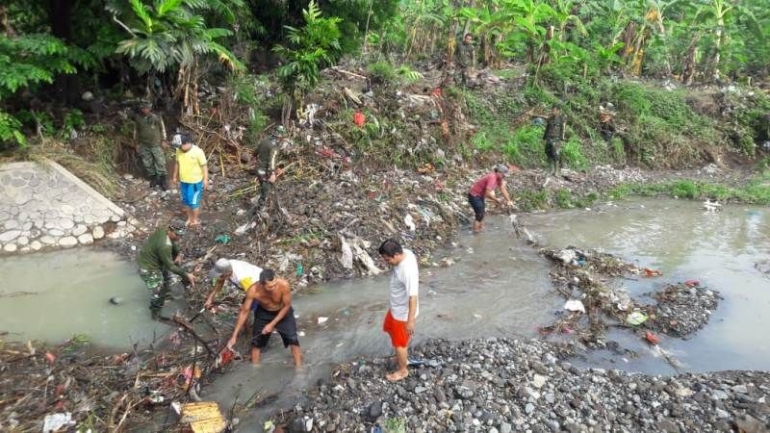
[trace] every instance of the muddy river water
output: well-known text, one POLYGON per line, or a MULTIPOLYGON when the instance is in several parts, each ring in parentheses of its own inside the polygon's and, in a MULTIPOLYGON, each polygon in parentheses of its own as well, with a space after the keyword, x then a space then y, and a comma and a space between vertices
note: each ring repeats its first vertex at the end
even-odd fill
MULTIPOLYGON (((637 297, 672 282, 694 279, 725 297, 707 327, 688 340, 666 339, 660 344, 680 362, 682 371, 745 369, 770 370, 770 280, 755 268, 755 263, 770 259, 770 208, 741 205, 727 206, 719 213, 705 212, 699 202, 637 199, 573 210, 520 216, 523 223, 538 236, 542 246, 596 248, 662 271, 663 278, 616 281, 637 297)), ((475 236, 465 231, 458 236, 455 247, 439 254, 453 259, 457 263, 447 268, 426 267, 421 268, 420 309, 415 342, 432 337, 458 339, 489 336, 536 337, 538 325, 549 324, 565 302, 553 292, 548 276, 550 264, 533 249, 514 237, 505 218, 490 218, 486 232, 475 236)), ((146 305, 147 295, 133 268, 104 252, 78 251, 0 259, 0 330, 11 333, 4 338, 61 340, 83 333, 99 344, 118 347, 151 340, 164 326, 151 323, 146 305), (107 303, 113 295, 124 299, 118 308, 107 303)), ((275 395, 278 401, 253 413, 243 422, 258 423, 275 407, 287 404, 318 378, 326 375, 333 364, 368 356, 389 356, 389 342, 380 327, 387 305, 387 276, 351 282, 321 286, 294 298, 295 311, 303 324, 301 341, 307 366, 301 374, 294 373, 289 353, 275 337, 258 368, 240 362, 205 389, 202 397, 230 406, 236 397, 242 402, 256 393, 261 397, 275 395)), ((636 336, 624 330, 612 331, 607 338, 640 355, 636 357, 597 351, 580 363, 662 374, 676 373, 670 365, 654 355, 636 336)))

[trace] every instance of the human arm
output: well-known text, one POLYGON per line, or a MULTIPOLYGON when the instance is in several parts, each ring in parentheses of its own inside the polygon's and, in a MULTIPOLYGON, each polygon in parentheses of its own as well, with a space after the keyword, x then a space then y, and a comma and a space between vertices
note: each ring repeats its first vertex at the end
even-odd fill
POLYGON ((227 344, 227 348, 232 349, 236 342, 239 334, 248 317, 254 297, 254 293, 256 290, 256 282, 248 290, 241 306, 233 332, 227 344))
POLYGON ((176 185, 179 181, 179 155, 175 153, 174 156, 174 168, 171 169, 171 183, 172 185, 176 185))
POLYGON ((278 282, 281 284, 281 303, 283 306, 276 315, 274 319, 263 328, 262 333, 266 335, 271 334, 277 325, 287 314, 291 308, 291 294, 288 282, 282 279, 278 282))
POLYGON ((564 117, 563 116, 560 120, 561 124, 561 139, 563 142, 566 138, 566 121, 564 117))
POLYGON ((133 122, 132 142, 132 146, 134 150, 138 150, 138 144, 137 140, 138 132, 138 120, 133 114, 130 118, 133 122))
POLYGON ((199 162, 202 170, 203 176, 203 185, 204 189, 208 189, 209 185, 209 173, 207 163, 205 156, 201 150, 201 155, 202 155, 201 159, 199 162))
POLYGON ((214 299, 222 289, 224 285, 225 278, 220 276, 217 280, 212 289, 208 295, 204 303, 204 308, 211 308, 214 299))
POLYGON ((268 171, 267 172, 269 176, 268 181, 273 184, 277 178, 282 172, 280 169, 276 170, 277 149, 274 144, 271 148, 269 155, 268 171))
POLYGON ((161 248, 159 255, 161 263, 165 269, 178 275, 182 278, 184 282, 193 284, 195 280, 193 274, 187 272, 180 266, 175 263, 173 257, 173 250, 171 246, 161 248))
POLYGON ((501 193, 505 199, 508 206, 512 206, 513 202, 507 190, 506 183, 505 181, 501 181, 499 188, 500 188, 501 193))
POLYGON ((180 166, 178 159, 178 150, 176 154, 175 152, 175 157, 173 160, 172 177, 171 181, 172 185, 176 185, 178 183, 180 166))
POLYGON ((415 329, 415 324, 417 309, 417 302, 418 304, 417 296, 409 296, 408 311, 408 316, 406 324, 406 329, 411 335, 415 329))
POLYGON ((489 199, 496 202, 496 203, 500 203, 501 201, 500 199, 496 197, 494 190, 489 188, 485 188, 485 191, 484 196, 489 199))
POLYGON ((411 335, 414 331, 415 327, 415 321, 417 316, 418 308, 419 278, 419 270, 416 257, 412 252, 407 258, 406 266, 402 275, 401 278, 408 296, 408 313, 406 325, 407 330, 411 335))
POLYGON ((159 128, 161 132, 161 143, 164 148, 168 148, 168 142, 166 138, 166 131, 164 122, 161 116, 159 115, 156 117, 158 118, 159 128))

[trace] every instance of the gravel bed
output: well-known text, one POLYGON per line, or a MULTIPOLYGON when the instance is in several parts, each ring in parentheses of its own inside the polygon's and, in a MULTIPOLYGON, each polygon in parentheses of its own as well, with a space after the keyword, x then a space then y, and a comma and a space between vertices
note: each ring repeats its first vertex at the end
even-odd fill
POLYGON ((561 346, 537 340, 525 341, 493 339, 453 342, 442 340, 432 340, 412 351, 412 356, 424 362, 412 369, 409 377, 400 383, 389 383, 383 378, 390 367, 388 360, 375 359, 345 364, 336 369, 329 380, 321 380, 287 416, 283 413, 284 426, 275 431, 311 432, 470 432, 507 433, 512 431, 547 432, 766 432, 770 423, 770 406, 767 401, 770 390, 770 374, 765 372, 726 372, 672 376, 654 376, 599 369, 580 370, 563 359, 567 356, 561 346))
POLYGON ((689 285, 684 283, 669 286, 653 295, 657 302, 655 309, 655 317, 651 322, 650 327, 671 336, 680 337, 686 337, 705 327, 721 299, 719 293, 699 286, 696 281, 689 285))

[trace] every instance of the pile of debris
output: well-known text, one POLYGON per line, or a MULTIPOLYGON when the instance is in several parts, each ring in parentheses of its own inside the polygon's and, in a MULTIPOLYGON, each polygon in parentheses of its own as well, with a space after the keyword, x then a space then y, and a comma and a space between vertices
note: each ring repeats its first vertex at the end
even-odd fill
POLYGON ((656 345, 660 340, 651 330, 676 337, 685 337, 704 327, 718 304, 719 294, 700 286, 699 281, 689 280, 680 284, 672 284, 655 293, 647 294, 657 302, 651 305, 632 298, 624 289, 610 287, 619 278, 630 278, 634 276, 649 278, 663 276, 659 270, 637 267, 610 254, 589 250, 568 247, 564 249, 543 249, 539 252, 556 264, 550 275, 557 291, 567 300, 564 311, 554 323, 540 328, 541 333, 547 335, 563 333, 574 334, 590 347, 600 344, 606 329, 610 326, 627 327, 635 330, 651 344, 656 345))
MULTIPOLYGON (((189 423, 197 421, 210 424, 215 421, 209 415, 205 421, 189 415, 193 412, 186 403, 199 401, 198 392, 202 381, 210 374, 223 366, 222 354, 210 349, 213 343, 202 340, 183 318, 176 316, 171 320, 177 326, 170 332, 160 337, 148 349, 106 355, 93 348, 84 337, 76 337, 61 345, 51 346, 31 342, 23 343, 0 341, 0 430, 5 431, 119 431, 129 425, 145 431, 166 431, 179 422, 189 423), (172 419, 164 415, 169 412, 157 410, 171 405, 179 416, 172 419), (163 419, 155 419, 154 415, 164 413, 163 419)), ((220 414, 218 424, 226 422, 220 414)))
POLYGON ((689 280, 683 283, 669 285, 659 292, 651 294, 657 302, 650 319, 649 327, 671 336, 683 338, 703 328, 707 323, 712 313, 716 309, 721 298, 718 292, 712 291, 702 287, 697 280, 689 280))

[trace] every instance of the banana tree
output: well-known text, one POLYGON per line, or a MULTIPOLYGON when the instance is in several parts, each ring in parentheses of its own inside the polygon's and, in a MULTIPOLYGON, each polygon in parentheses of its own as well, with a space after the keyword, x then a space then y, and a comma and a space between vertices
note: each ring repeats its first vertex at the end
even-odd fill
POLYGON ((728 27, 729 22, 739 17, 744 18, 747 25, 752 32, 756 35, 762 35, 762 30, 756 18, 751 10, 743 5, 737 0, 701 0, 699 8, 694 19, 695 24, 706 24, 713 30, 714 38, 714 47, 713 54, 707 66, 708 70, 712 75, 714 79, 719 79, 720 75, 719 69, 722 51, 725 44, 726 31, 728 27))
POLYGON ((570 42, 576 42, 569 34, 573 28, 580 36, 585 36, 588 34, 581 18, 578 14, 581 4, 574 0, 551 0, 549 1, 554 11, 554 17, 558 27, 558 40, 565 43, 565 40, 570 39, 570 42))
POLYGON ((204 19, 202 13, 211 9, 213 5, 220 6, 225 5, 221 1, 183 0, 131 0, 127 3, 119 0, 111 0, 106 9, 113 14, 113 20, 129 34, 130 38, 124 40, 119 43, 116 52, 127 56, 132 66, 139 72, 151 78, 157 73, 176 72, 176 96, 181 100, 184 111, 188 114, 199 114, 198 93, 198 76, 200 57, 213 54, 222 63, 232 70, 241 70, 245 67, 231 52, 216 41, 233 33, 229 30, 221 28, 208 28, 204 19))
POLYGON ((654 35, 658 37, 663 46, 665 71, 666 75, 670 75, 672 71, 668 46, 668 37, 666 27, 666 13, 672 8, 684 0, 673 0, 669 1, 657 0, 639 0, 635 3, 623 5, 628 9, 626 15, 628 20, 624 30, 616 36, 615 42, 621 40, 625 47, 622 56, 627 66, 634 75, 640 75, 645 50, 654 35))

